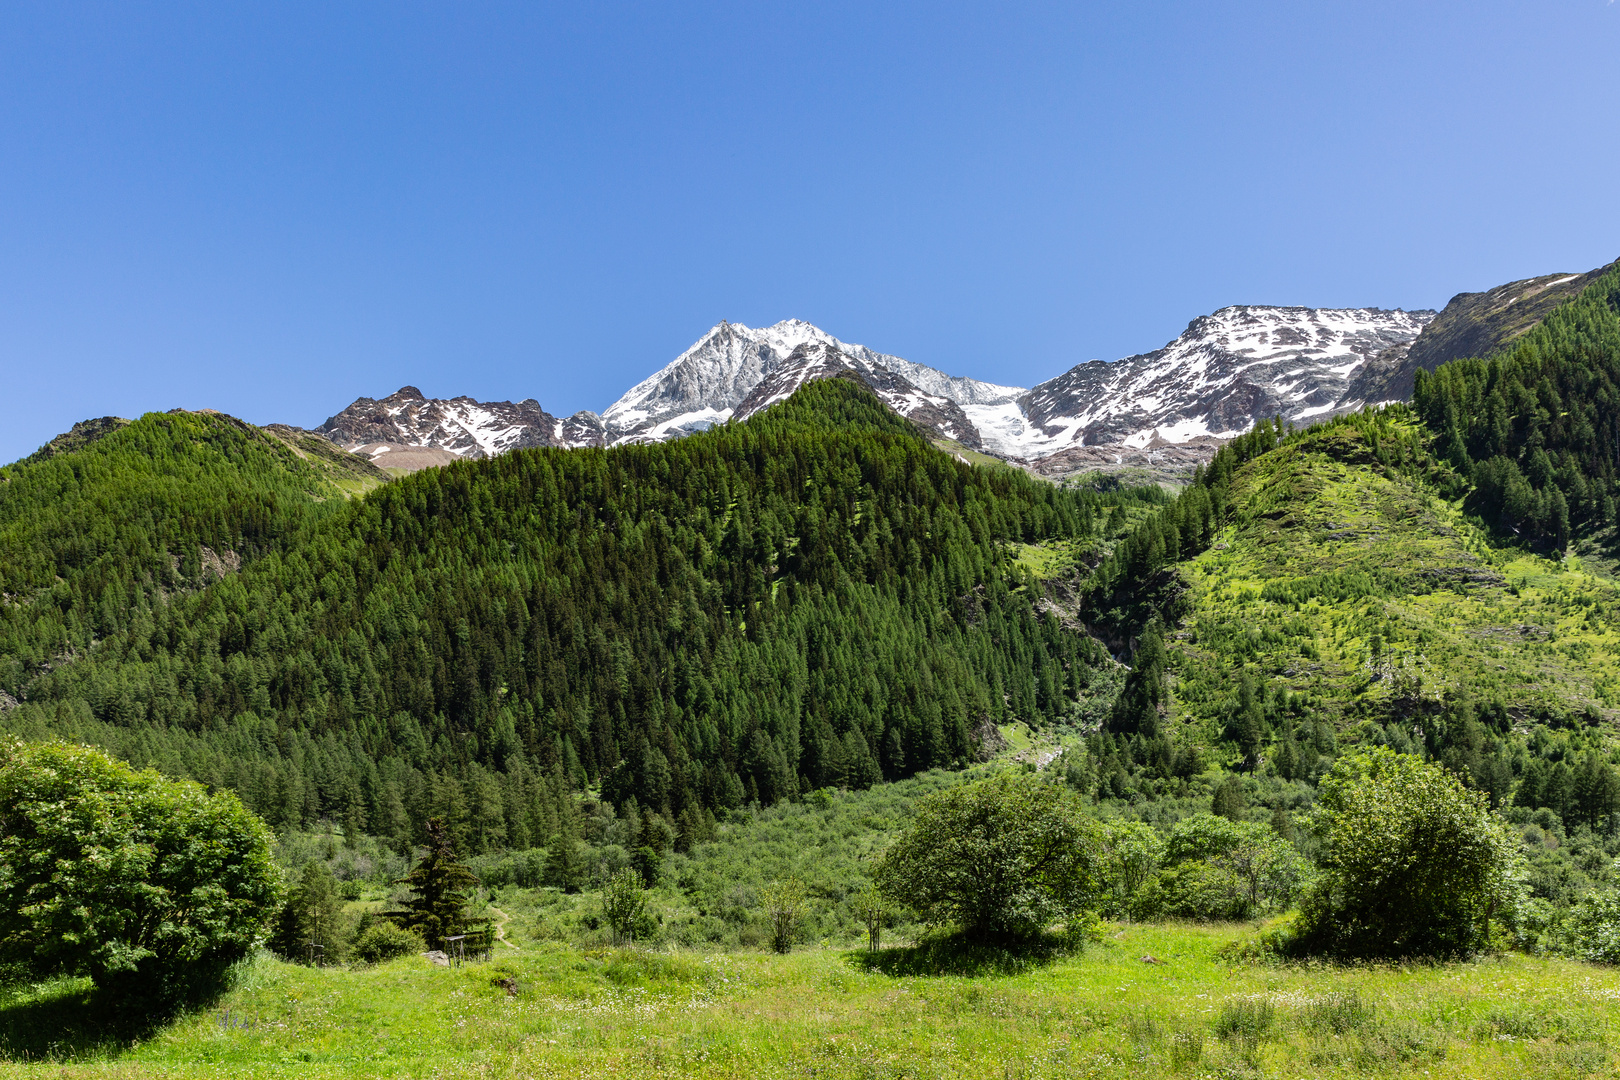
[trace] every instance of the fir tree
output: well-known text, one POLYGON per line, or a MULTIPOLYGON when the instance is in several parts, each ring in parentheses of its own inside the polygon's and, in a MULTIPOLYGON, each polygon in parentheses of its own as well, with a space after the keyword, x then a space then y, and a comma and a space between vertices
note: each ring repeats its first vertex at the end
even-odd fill
POLYGON ((427 843, 425 851, 410 873, 397 883, 409 885, 415 895, 407 901, 403 911, 390 913, 390 917, 405 929, 414 930, 432 947, 444 949, 448 939, 458 935, 480 933, 487 921, 471 917, 468 910, 471 895, 478 882, 472 871, 460 862, 444 822, 436 817, 426 821, 427 843))

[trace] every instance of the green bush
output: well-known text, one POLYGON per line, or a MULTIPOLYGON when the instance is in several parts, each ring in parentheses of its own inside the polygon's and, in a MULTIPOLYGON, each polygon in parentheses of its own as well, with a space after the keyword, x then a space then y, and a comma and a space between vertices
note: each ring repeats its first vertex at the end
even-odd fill
POLYGON ((1149 824, 1136 821, 1110 822, 1104 829, 1102 843, 1102 874, 1106 892, 1106 910, 1109 915, 1135 917, 1136 898, 1145 885, 1153 879, 1165 857, 1165 841, 1161 834, 1149 824))
POLYGON ((625 869, 614 875, 603 887, 601 899, 604 917, 608 923, 614 945, 624 945, 636 940, 638 927, 646 912, 646 894, 640 874, 632 869, 625 869))
POLYGON ((1056 920, 1076 917, 1099 902, 1103 887, 1101 826, 1086 815, 1075 793, 1032 773, 1004 772, 992 778, 939 792, 921 801, 911 824, 882 856, 874 876, 883 892, 898 903, 910 906, 929 924, 956 924, 968 937, 986 940, 1030 939, 1056 920))
POLYGON ((354 957, 363 963, 375 964, 424 951, 426 947, 419 935, 388 920, 381 920, 374 923, 360 934, 354 943, 352 950, 354 957))
POLYGON ((800 936, 807 909, 807 894, 803 883, 796 876, 770 883, 760 892, 760 900, 766 919, 769 941, 773 952, 787 954, 800 936))
POLYGON ((1571 911, 1563 929, 1560 951, 1591 962, 1620 965, 1620 893, 1609 892, 1603 894, 1595 893, 1588 896, 1571 911))
POLYGON ((1162 865, 1125 898, 1121 909, 1132 918, 1147 920, 1170 917, 1207 921, 1244 919, 1288 904, 1295 896, 1308 868, 1293 846, 1265 824, 1232 820, 1210 813, 1199 813, 1177 823, 1157 848, 1162 865))
POLYGON ((1298 944, 1306 950, 1361 956, 1451 955, 1477 948, 1490 941, 1492 919, 1508 914, 1518 896, 1517 878, 1522 860, 1513 830, 1489 810, 1486 793, 1464 788, 1459 779, 1435 763, 1379 748, 1340 759, 1322 783, 1311 824, 1319 839, 1321 877, 1302 905, 1298 944))
POLYGON ((138 772, 96 749, 57 742, 30 745, 0 743, 0 961, 21 965, 37 975, 82 974, 129 1000, 168 998, 184 992, 262 944, 280 897, 280 876, 272 861, 270 830, 228 791, 211 795, 197 783, 171 781, 150 770, 138 772))
POLYGON ((1164 868, 1140 890, 1133 900, 1130 910, 1131 916, 1145 922, 1167 917, 1203 921, 1238 921, 1251 914, 1240 879, 1227 870, 1200 859, 1164 868))

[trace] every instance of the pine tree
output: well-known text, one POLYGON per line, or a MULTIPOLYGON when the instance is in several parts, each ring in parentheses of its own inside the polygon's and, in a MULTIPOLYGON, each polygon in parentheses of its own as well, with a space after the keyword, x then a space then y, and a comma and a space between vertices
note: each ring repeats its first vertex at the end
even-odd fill
POLYGON ((343 905, 334 876, 323 862, 311 861, 305 865, 283 908, 269 946, 284 958, 297 962, 318 965, 341 963, 346 960, 347 930, 343 917, 343 905))
POLYGON ((414 930, 432 947, 446 948, 448 938, 463 934, 478 935, 487 924, 487 920, 473 919, 468 912, 470 896, 478 881, 472 871, 459 861, 448 831, 443 821, 437 817, 428 819, 426 826, 428 840, 425 851, 409 875, 397 883, 409 885, 415 894, 406 904, 403 911, 390 913, 390 917, 404 928, 414 930))

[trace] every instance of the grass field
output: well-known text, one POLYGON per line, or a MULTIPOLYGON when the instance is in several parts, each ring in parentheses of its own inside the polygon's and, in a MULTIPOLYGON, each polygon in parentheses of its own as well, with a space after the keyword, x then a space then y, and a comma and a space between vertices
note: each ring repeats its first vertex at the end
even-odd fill
POLYGON ((11 1052, 0 1075, 159 1077, 221 1076, 536 1077, 1058 1077, 1229 1076, 1336 1077, 1383 1075, 1524 1078, 1616 1075, 1615 1037, 1620 1036, 1620 971, 1516 955, 1467 963, 1406 967, 1273 966, 1225 960, 1221 948, 1254 935, 1249 927, 1111 926, 1084 954, 1018 970, 961 975, 916 974, 929 961, 906 947, 877 954, 819 948, 790 954, 579 950, 556 946, 504 951, 491 962, 444 970, 416 957, 358 971, 306 969, 264 956, 245 965, 236 987, 214 1007, 181 1018, 137 1043, 99 1044, 82 984, 58 983, 16 992, 0 1006, 0 1028, 11 1052), (512 979, 515 996, 495 982, 512 979))

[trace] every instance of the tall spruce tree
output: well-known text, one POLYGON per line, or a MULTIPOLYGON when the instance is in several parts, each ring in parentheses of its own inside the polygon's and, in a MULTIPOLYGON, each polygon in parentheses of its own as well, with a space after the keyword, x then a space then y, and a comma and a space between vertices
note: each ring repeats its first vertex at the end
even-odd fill
POLYGON ((417 931, 428 944, 435 948, 445 948, 448 939, 460 935, 482 935, 488 920, 474 919, 469 913, 469 901, 479 881, 469 867, 459 861, 452 839, 443 820, 435 817, 426 822, 428 842, 424 853, 410 873, 398 883, 410 885, 415 895, 406 904, 403 911, 391 913, 393 920, 403 927, 417 931))

